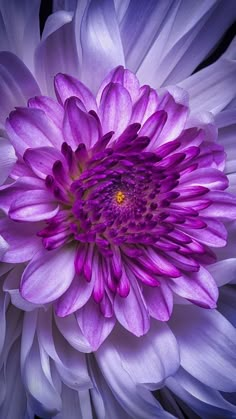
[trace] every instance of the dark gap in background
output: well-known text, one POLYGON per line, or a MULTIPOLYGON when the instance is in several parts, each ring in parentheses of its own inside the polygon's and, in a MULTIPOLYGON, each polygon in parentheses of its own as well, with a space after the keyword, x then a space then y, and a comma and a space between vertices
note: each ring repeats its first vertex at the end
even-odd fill
POLYGON ((231 26, 226 32, 223 36, 220 42, 210 55, 204 60, 198 66, 194 71, 193 73, 195 73, 203 68, 208 66, 216 61, 227 49, 236 34, 236 22, 234 22, 231 26))
POLYGON ((46 20, 49 15, 52 14, 53 5, 53 1, 51 0, 42 0, 41 3, 39 16, 40 18, 40 34, 42 34, 45 23, 46 20))

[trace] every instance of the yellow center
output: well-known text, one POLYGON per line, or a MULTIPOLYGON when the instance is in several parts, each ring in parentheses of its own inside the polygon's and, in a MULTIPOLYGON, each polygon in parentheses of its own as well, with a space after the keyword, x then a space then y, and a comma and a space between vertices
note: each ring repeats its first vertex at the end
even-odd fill
POLYGON ((125 198, 125 194, 121 191, 118 191, 115 196, 116 201, 118 204, 122 204, 125 198))

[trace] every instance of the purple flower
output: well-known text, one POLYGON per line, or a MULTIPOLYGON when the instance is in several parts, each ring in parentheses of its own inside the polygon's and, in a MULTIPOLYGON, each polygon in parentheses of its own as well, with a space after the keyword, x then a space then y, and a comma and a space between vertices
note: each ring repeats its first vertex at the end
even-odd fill
POLYGON ((64 6, 55 1, 55 13, 48 18, 40 43, 37 30, 31 40, 27 39, 39 2, 23 2, 22 15, 4 5, 0 6, 4 24, 2 28, 5 52, 0 52, 0 120, 2 128, 0 207, 0 251, 3 288, 0 292, 2 337, 0 341, 0 371, 4 385, 0 400, 0 417, 14 418, 16 405, 21 418, 45 417, 68 418, 159 418, 182 417, 181 410, 190 417, 195 413, 201 417, 235 417, 236 409, 232 394, 236 388, 234 287, 236 267, 235 254, 235 219, 236 215, 235 174, 235 42, 229 48, 221 58, 209 67, 189 76, 220 38, 235 16, 233 2, 229 1, 222 20, 222 3, 197 5, 177 2, 122 3, 105 1, 66 2, 64 6), (18 24, 11 37, 10 27, 15 18, 18 24))
POLYGON ((6 124, 6 130, 18 158, 10 175, 15 181, 0 190, 0 207, 8 217, 2 219, 1 235, 9 246, 2 258, 3 262, 17 263, 28 262, 21 277, 20 292, 24 299, 39 305, 53 302, 56 315, 63 317, 75 312, 78 324, 95 351, 113 328, 117 319, 121 325, 138 337, 147 333, 150 327, 150 317, 163 321, 169 320, 173 306, 173 292, 204 308, 215 308, 219 290, 206 267, 216 259, 210 247, 223 247, 226 243, 226 231, 222 221, 236 217, 236 198, 225 191, 229 182, 223 172, 225 157, 222 146, 215 143, 216 131, 210 121, 203 124, 189 117, 187 94, 179 88, 172 88, 159 95, 147 85, 140 87, 134 74, 120 67, 111 72, 98 91, 97 100, 83 84, 70 76, 58 74, 55 79, 55 90, 58 102, 48 97, 38 96, 29 100, 27 108, 19 108, 11 113, 6 124), (22 248, 27 236, 27 247, 23 253, 22 248), (14 235, 17 227, 17 243, 14 235))

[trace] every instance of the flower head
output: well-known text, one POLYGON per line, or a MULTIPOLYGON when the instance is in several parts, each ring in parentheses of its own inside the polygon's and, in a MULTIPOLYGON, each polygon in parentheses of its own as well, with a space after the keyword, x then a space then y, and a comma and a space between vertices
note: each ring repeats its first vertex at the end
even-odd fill
POLYGON ((138 336, 145 334, 150 328, 150 316, 162 321, 168 320, 172 312, 173 292, 205 308, 215 308, 218 292, 217 287, 206 266, 216 260, 210 247, 220 247, 226 244, 226 230, 221 220, 236 217, 236 198, 225 191, 229 182, 223 172, 225 156, 222 147, 215 142, 216 132, 210 121, 203 125, 190 118, 186 93, 180 89, 170 89, 159 94, 148 86, 140 86, 134 74, 120 67, 110 73, 101 86, 96 99, 86 86, 76 79, 59 73, 55 79, 55 90, 58 101, 48 97, 40 96, 30 99, 27 108, 20 108, 12 112, 7 121, 7 131, 18 160, 13 169, 14 182, 2 188, 0 192, 0 207, 6 212, 8 225, 1 234, 9 243, 9 248, 3 256, 3 261, 28 262, 22 275, 20 289, 21 295, 31 303, 44 304, 53 302, 58 316, 65 316, 75 312, 79 325, 95 349, 115 326, 116 319, 131 332, 138 336), (15 224, 21 241, 26 235, 31 251, 22 258, 20 248, 12 257, 11 244, 15 235, 15 224), (101 327, 91 333, 86 324, 88 313, 94 325, 98 314, 105 329, 101 335, 101 327))

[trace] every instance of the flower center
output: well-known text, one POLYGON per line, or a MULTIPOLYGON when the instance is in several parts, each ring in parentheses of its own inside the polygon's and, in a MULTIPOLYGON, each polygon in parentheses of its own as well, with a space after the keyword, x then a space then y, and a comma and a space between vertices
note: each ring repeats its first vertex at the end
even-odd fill
POLYGON ((118 204, 122 204, 123 203, 125 199, 125 195, 122 191, 118 191, 115 196, 116 201, 118 204))

